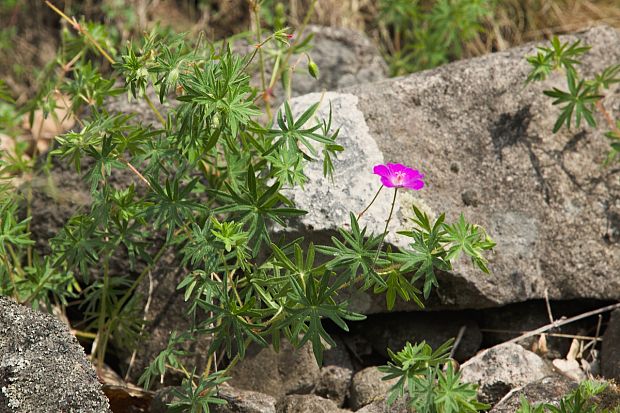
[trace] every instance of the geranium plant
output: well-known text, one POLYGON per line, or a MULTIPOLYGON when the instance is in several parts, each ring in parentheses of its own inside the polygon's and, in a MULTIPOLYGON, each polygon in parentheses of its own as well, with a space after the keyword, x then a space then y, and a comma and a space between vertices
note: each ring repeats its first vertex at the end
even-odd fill
MULTIPOLYGON (((218 403, 217 388, 252 343, 277 349, 284 338, 297 347, 309 342, 320 365, 325 344, 336 345, 325 327, 327 319, 346 331, 349 323, 365 317, 351 311, 341 292, 345 288, 371 289, 374 293, 387 295, 388 308, 394 308, 397 297, 422 304, 438 283, 437 272, 451 270, 451 262, 464 252, 482 271, 489 272, 483 253, 495 246, 483 229, 460 218, 448 225, 443 214, 431 223, 430 217, 414 207, 414 225, 400 233, 412 239, 409 250, 384 249, 388 226, 380 236, 368 232, 351 212, 349 229, 340 229, 330 245, 307 245, 300 240, 276 240, 269 229, 273 224, 282 226, 306 212, 297 208, 281 191, 304 183, 303 167, 323 157, 325 176, 332 174, 333 160, 343 148, 337 143, 338 129, 331 119, 315 119, 318 102, 296 117, 287 102, 271 120, 269 100, 275 78, 257 88, 250 84, 250 72, 263 72, 267 62, 262 51, 269 46, 278 51, 273 76, 290 85, 289 57, 307 43, 301 29, 295 32, 285 28, 263 37, 259 28, 254 33, 254 51, 247 55, 234 54, 228 45, 190 44, 185 37, 156 29, 138 41, 129 42, 123 49, 113 49, 98 26, 75 21, 54 8, 78 33, 66 35, 57 60, 62 70, 53 71, 46 90, 68 93, 72 115, 78 119, 78 127, 58 137, 50 156, 73 166, 89 190, 93 203, 70 218, 50 243, 47 255, 34 248, 29 232, 29 218, 22 219, 14 201, 18 198, 28 212, 32 194, 23 197, 11 185, 0 186, 0 292, 23 303, 65 307, 70 302, 79 302, 85 318, 76 324, 76 333, 91 343, 91 356, 100 369, 111 344, 135 348, 141 342, 143 301, 138 288, 167 252, 174 251, 185 275, 178 283, 179 294, 184 294, 191 328, 171 334, 169 343, 139 379, 147 389, 171 370, 183 374, 183 382, 172 407, 207 412, 209 403, 218 403), (155 123, 138 123, 126 114, 107 112, 105 100, 123 92, 129 99, 144 100, 154 113, 155 123), (187 364, 190 344, 203 337, 209 337, 208 361, 202 372, 187 364), (113 179, 115 172, 133 177, 125 186, 113 179), (128 261, 123 269, 113 264, 120 258, 128 261)), ((399 189, 421 190, 424 185, 422 173, 398 164, 377 165, 382 185, 395 188, 393 206, 399 189)), ((41 96, 27 105, 25 111, 48 107, 48 96, 41 96)), ((1 166, 4 177, 13 177, 17 173, 11 160, 1 166)), ((260 27, 259 13, 255 13, 255 27, 260 27)), ((310 63, 310 73, 319 73, 310 63)))

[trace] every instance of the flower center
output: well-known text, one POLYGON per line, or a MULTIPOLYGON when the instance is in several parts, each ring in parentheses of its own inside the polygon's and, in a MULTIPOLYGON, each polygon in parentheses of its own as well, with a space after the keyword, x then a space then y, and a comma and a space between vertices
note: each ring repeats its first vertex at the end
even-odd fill
POLYGON ((400 186, 402 186, 404 182, 406 173, 398 171, 400 172, 396 172, 392 181, 395 185, 400 186))

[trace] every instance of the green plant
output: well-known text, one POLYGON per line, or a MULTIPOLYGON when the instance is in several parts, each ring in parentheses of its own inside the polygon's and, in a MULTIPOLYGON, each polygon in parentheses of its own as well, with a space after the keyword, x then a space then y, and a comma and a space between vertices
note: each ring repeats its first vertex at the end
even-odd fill
POLYGON ((589 79, 583 78, 577 69, 581 63, 580 58, 589 50, 591 46, 582 46, 580 39, 572 43, 560 41, 558 37, 554 37, 549 47, 538 47, 538 54, 526 58, 532 67, 526 82, 545 80, 553 71, 561 71, 566 75, 567 91, 555 87, 542 93, 552 98, 554 105, 561 105, 560 112, 553 129, 554 134, 565 125, 569 130, 572 124, 579 128, 583 119, 591 127, 597 127, 596 113, 603 117, 609 129, 604 135, 610 140, 610 151, 605 163, 609 163, 617 159, 620 153, 620 120, 614 120, 604 104, 604 91, 609 89, 612 84, 620 83, 620 64, 611 65, 589 79))
MULTIPOLYGON (((165 254, 175 254, 186 273, 177 287, 186 299, 191 328, 171 335, 169 344, 139 379, 147 388, 173 370, 186 378, 171 407, 178 410, 207 411, 209 403, 219 403, 215 390, 252 342, 278 349, 282 338, 299 347, 310 341, 317 361, 321 363, 325 344, 336 345, 324 325, 327 319, 346 331, 348 323, 365 317, 350 311, 340 292, 346 288, 360 288, 388 294, 388 307, 393 308, 397 296, 423 305, 418 293, 428 297, 437 280, 436 272, 447 270, 460 253, 468 254, 476 265, 488 273, 483 253, 495 246, 482 229, 461 219, 452 225, 445 224, 443 214, 431 225, 428 216, 415 209, 416 225, 403 234, 412 238, 411 250, 393 251, 383 249, 387 230, 379 236, 367 232, 352 213, 350 230, 342 229, 331 245, 316 246, 297 240, 274 240, 271 225, 288 226, 288 220, 303 214, 281 191, 304 183, 303 166, 322 157, 324 176, 331 176, 334 157, 343 149, 337 142, 338 132, 330 116, 325 120, 315 118, 319 102, 296 117, 286 102, 273 121, 266 93, 278 79, 290 86, 293 65, 287 64, 292 52, 306 46, 307 39, 299 39, 289 48, 293 35, 284 27, 262 38, 261 29, 255 29, 255 50, 247 56, 236 55, 227 45, 190 44, 184 37, 157 29, 118 52, 103 29, 76 21, 55 9, 81 36, 66 36, 55 66, 47 72, 45 87, 22 111, 40 110, 49 117, 55 114, 54 90, 67 92, 71 111, 81 126, 58 137, 50 156, 66 162, 82 175, 92 198, 91 206, 77 212, 50 242, 50 254, 40 255, 30 237, 29 218, 19 218, 18 202, 30 212, 32 191, 1 186, 0 219, 0 294, 12 296, 24 304, 66 307, 70 301, 80 303, 85 318, 76 322, 77 335, 92 342, 92 358, 100 369, 111 345, 133 348, 141 342, 143 301, 137 288, 165 254), (127 115, 105 111, 104 100, 120 93, 147 102, 159 124, 140 124, 127 115), (211 338, 206 369, 198 373, 187 362, 189 344, 203 337, 211 338), (277 52, 270 81, 265 80, 267 60, 260 57, 268 44, 277 52), (248 71, 257 68, 262 79, 259 91, 251 86, 248 71), (119 173, 132 178, 126 184, 114 179, 119 173), (118 259, 127 260, 129 265, 118 265, 118 259), (268 121, 260 121, 264 109, 268 121)), ((437 372, 431 386, 438 386, 433 406, 475 406, 453 371, 437 372)), ((12 177, 20 173, 12 157, 2 163, 2 176, 12 177)), ((255 25, 260 28, 260 13, 256 7, 255 25)), ((440 361, 446 362, 443 346, 440 361)))
POLYGON ((616 406, 610 409, 601 406, 600 396, 608 389, 609 383, 602 381, 587 380, 580 383, 576 389, 560 399, 558 403, 541 403, 533 405, 523 396, 520 398, 521 404, 516 413, 613 413, 620 412, 620 407, 616 406))
POLYGON ((379 22, 383 27, 382 36, 387 48, 391 74, 395 76, 425 69, 429 69, 462 57, 465 44, 482 31, 481 20, 492 13, 493 0, 440 0, 426 3, 418 0, 380 0, 379 22))
POLYGON ((455 368, 449 356, 452 339, 434 350, 424 342, 413 345, 408 342, 402 350, 395 354, 388 348, 388 353, 391 360, 388 365, 378 368, 387 375, 382 380, 399 379, 391 388, 388 397, 388 404, 393 404, 396 399, 407 395, 409 405, 419 413, 466 413, 489 409, 490 405, 478 402, 477 397, 476 386, 461 382, 460 374, 455 368))

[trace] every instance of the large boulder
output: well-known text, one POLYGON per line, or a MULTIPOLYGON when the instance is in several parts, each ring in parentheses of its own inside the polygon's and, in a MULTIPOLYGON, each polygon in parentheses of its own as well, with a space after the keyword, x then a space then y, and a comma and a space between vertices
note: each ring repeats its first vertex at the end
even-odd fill
POLYGON ((102 390, 93 366, 87 359, 82 348, 66 326, 49 314, 38 312, 20 305, 5 297, 0 297, 0 412, 85 412, 102 413, 110 411, 108 402, 102 390))
MULTIPOLYGON (((430 308, 482 308, 542 298, 546 289, 550 299, 594 298, 599 299, 617 299, 620 288, 620 274, 612 269, 620 267, 620 182, 618 170, 601 167, 609 148, 602 131, 584 127, 551 133, 559 111, 542 92, 553 87, 565 87, 565 80, 558 74, 543 82, 526 85, 525 81, 530 67, 524 58, 537 50, 533 44, 398 78, 347 88, 324 95, 318 116, 326 117, 332 105, 334 127, 340 127, 338 142, 346 148, 335 163, 334 183, 323 177, 320 161, 307 168, 308 181, 305 188, 288 192, 298 206, 311 212, 294 223, 294 231, 318 242, 325 242, 339 227, 348 225, 349 211, 357 213, 364 209, 380 186, 379 178, 371 173, 374 164, 388 162, 403 163, 426 174, 426 187, 421 191, 400 191, 390 230, 409 229, 413 203, 434 217, 445 211, 448 221, 456 220, 462 211, 469 221, 484 226, 497 244, 495 252, 489 255, 492 275, 485 275, 462 258, 452 272, 440 275, 440 287, 428 304, 430 308)), ((579 39, 593 48, 583 57, 583 69, 593 74, 620 60, 620 33, 612 28, 599 27, 562 39, 572 41, 579 39)), ((392 190, 384 190, 359 223, 380 234, 390 209, 392 190)), ((349 298, 356 310, 369 314, 386 310, 384 300, 364 293, 355 293, 349 298)), ((293 99, 294 112, 299 113, 322 98, 318 93, 293 99)), ((396 247, 406 247, 407 238, 391 235, 386 240, 396 247)), ((610 92, 605 104, 612 108, 619 104, 610 92)), ((400 309, 416 308, 414 303, 400 304, 400 309)))

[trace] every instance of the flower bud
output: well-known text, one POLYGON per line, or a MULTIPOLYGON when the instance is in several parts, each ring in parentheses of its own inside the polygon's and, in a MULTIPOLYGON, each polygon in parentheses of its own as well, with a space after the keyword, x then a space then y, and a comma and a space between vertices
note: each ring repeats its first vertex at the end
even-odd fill
POLYGON ((311 59, 309 59, 308 62, 308 71, 311 76, 316 79, 318 79, 320 75, 318 65, 311 59))

